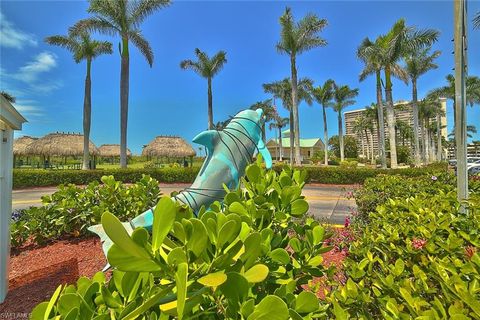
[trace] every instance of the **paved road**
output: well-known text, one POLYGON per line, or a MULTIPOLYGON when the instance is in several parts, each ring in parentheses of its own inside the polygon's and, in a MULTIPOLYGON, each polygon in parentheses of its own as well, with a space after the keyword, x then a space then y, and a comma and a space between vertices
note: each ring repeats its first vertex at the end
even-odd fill
MULTIPOLYGON (((343 225, 346 217, 349 215, 350 211, 356 207, 354 200, 345 199, 344 195, 352 186, 341 187, 343 186, 321 185, 306 185, 303 190, 303 194, 306 198, 310 205, 309 214, 313 215, 329 223, 343 225)), ((45 195, 49 195, 57 190, 53 186, 46 188, 42 188, 15 190, 13 192, 12 206, 14 210, 19 209, 27 208, 31 206, 37 206, 41 205, 41 197, 45 195)), ((161 184, 160 189, 165 194, 169 194, 174 191, 179 191, 188 186, 184 184, 161 184)))

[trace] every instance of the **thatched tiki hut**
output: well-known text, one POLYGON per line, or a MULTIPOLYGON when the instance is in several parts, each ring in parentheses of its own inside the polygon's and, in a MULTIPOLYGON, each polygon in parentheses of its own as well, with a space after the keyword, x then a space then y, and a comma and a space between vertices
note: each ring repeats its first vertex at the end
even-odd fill
MULTIPOLYGON (((99 147, 98 148, 99 156, 103 158, 109 158, 111 163, 113 164, 115 159, 120 157, 120 145, 118 144, 104 144, 99 147)), ((130 149, 127 148, 127 157, 131 157, 132 153, 131 153, 130 149)))
POLYGON ((23 165, 23 159, 19 161, 17 161, 19 157, 26 157, 26 164, 28 164, 29 160, 30 153, 28 152, 28 148, 32 142, 33 142, 39 139, 35 137, 26 136, 23 136, 18 138, 14 140, 13 145, 13 156, 14 154, 13 165, 14 167, 23 165))
POLYGON ((158 136, 146 146, 145 146, 142 152, 142 156, 146 156, 149 160, 153 158, 166 158, 168 163, 173 159, 183 159, 184 163, 185 163, 187 157, 190 158, 190 164, 192 165, 193 161, 193 157, 197 154, 196 153, 192 146, 186 142, 183 138, 176 136, 158 136))
MULTIPOLYGON (((54 156, 59 157, 63 157, 66 164, 66 158, 71 156, 76 157, 83 156, 83 135, 74 133, 51 133, 35 141, 28 146, 27 151, 28 152, 33 155, 38 155, 42 157, 45 167, 51 165, 50 161, 50 157, 54 156)), ((98 148, 90 141, 89 147, 90 155, 94 156, 93 161, 89 164, 91 169, 95 168, 95 156, 98 155, 98 148)), ((78 168, 82 167, 80 162, 78 168)))

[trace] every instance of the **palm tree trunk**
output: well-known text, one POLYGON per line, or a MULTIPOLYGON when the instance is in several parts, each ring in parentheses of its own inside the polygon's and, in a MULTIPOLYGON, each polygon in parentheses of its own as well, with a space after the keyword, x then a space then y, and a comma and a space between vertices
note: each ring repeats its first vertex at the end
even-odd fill
MULTIPOLYGON (((369 149, 370 147, 369 138, 366 130, 364 130, 365 135, 366 139, 366 146, 367 160, 371 159, 370 158, 370 149, 369 149)), ((363 142, 363 139, 362 140, 363 142)))
POLYGON ((128 112, 129 84, 129 58, 128 39, 125 35, 122 39, 122 43, 121 68, 120 93, 120 160, 120 168, 127 168, 127 134, 128 112))
POLYGON ((293 114, 294 126, 293 124, 294 130, 294 139, 295 161, 295 165, 301 165, 300 145, 299 116, 298 112, 297 95, 297 84, 298 86, 297 78, 296 59, 294 55, 291 55, 291 69, 292 91, 292 104, 293 114))
POLYGON ((434 162, 434 142, 432 130, 428 129, 428 133, 429 149, 429 162, 434 162))
POLYGON ((387 122, 389 133, 390 150, 391 168, 393 169, 397 168, 397 156, 396 147, 395 124, 395 116, 393 102, 391 77, 389 68, 385 68, 385 76, 386 82, 385 91, 387 106, 387 122))
POLYGON ((442 154, 443 152, 442 147, 442 143, 441 124, 441 118, 440 113, 437 113, 436 117, 437 117, 437 140, 437 161, 442 161, 442 154))
POLYGON ((328 166, 328 139, 327 120, 325 106, 322 105, 323 116, 324 132, 324 161, 326 166, 328 166))
POLYGON ((279 133, 278 131, 279 135, 279 160, 282 161, 283 161, 283 154, 282 137, 282 130, 281 132, 282 127, 278 127, 279 133))
POLYGON ((292 127, 293 119, 293 113, 294 112, 290 111, 290 133, 289 137, 290 141, 290 164, 293 165, 294 163, 294 131, 292 127))
POLYGON ((385 141, 385 131, 384 122, 382 94, 381 77, 380 70, 377 70, 376 73, 377 108, 378 120, 378 127, 379 133, 378 144, 379 152, 381 163, 382 168, 385 169, 387 168, 386 162, 385 141))
POLYGON ((344 149, 343 132, 343 128, 342 121, 341 110, 339 110, 338 115, 338 125, 339 139, 340 151, 340 155, 341 161, 344 161, 344 149))
POLYGON ((413 123, 414 145, 414 158, 415 166, 420 166, 420 145, 418 132, 419 126, 418 121, 418 117, 417 92, 417 82, 415 78, 413 78, 412 81, 412 95, 413 117, 413 123))
POLYGON ((428 120, 424 119, 424 160, 425 164, 428 164, 429 147, 428 134, 427 121, 428 120))
POLYGON ((370 131, 371 137, 370 141, 371 153, 371 164, 374 165, 376 164, 376 160, 374 154, 373 136, 373 132, 370 131))
MULTIPOLYGON (((362 155, 365 156, 366 156, 365 147, 364 145, 363 134, 364 133, 360 132, 360 137, 359 139, 361 143, 361 147, 362 155)), ((358 139, 358 136, 357 137, 358 139)))
POLYGON ((213 110, 212 86, 212 80, 209 76, 208 81, 208 126, 209 130, 213 130, 214 129, 213 120, 213 110))
POLYGON ((91 122, 91 62, 91 58, 87 58, 87 70, 85 82, 84 110, 83 111, 83 128, 84 138, 83 155, 83 159, 82 170, 86 170, 90 169, 89 164, 89 141, 91 122))
POLYGON ((421 128, 420 126, 422 142, 421 157, 423 164, 426 164, 426 154, 425 137, 425 130, 424 121, 422 118, 421 123, 421 128))

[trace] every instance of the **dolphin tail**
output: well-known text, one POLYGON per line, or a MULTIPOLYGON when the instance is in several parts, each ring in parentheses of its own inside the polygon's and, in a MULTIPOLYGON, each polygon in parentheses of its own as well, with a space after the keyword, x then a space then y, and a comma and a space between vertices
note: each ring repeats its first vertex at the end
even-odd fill
POLYGON ((272 160, 270 152, 269 152, 264 143, 261 137, 257 143, 258 150, 266 164, 266 168, 269 169, 272 167, 272 160))

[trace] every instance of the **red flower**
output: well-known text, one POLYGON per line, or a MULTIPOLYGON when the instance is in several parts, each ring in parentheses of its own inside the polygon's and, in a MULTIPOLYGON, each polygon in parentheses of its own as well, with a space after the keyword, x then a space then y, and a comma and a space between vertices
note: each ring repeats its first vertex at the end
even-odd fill
POLYGON ((347 217, 345 218, 344 227, 348 227, 349 226, 351 222, 349 217, 347 217))
POLYGON ((412 241, 412 245, 416 250, 420 250, 424 248, 426 244, 427 241, 423 239, 413 238, 412 241))

